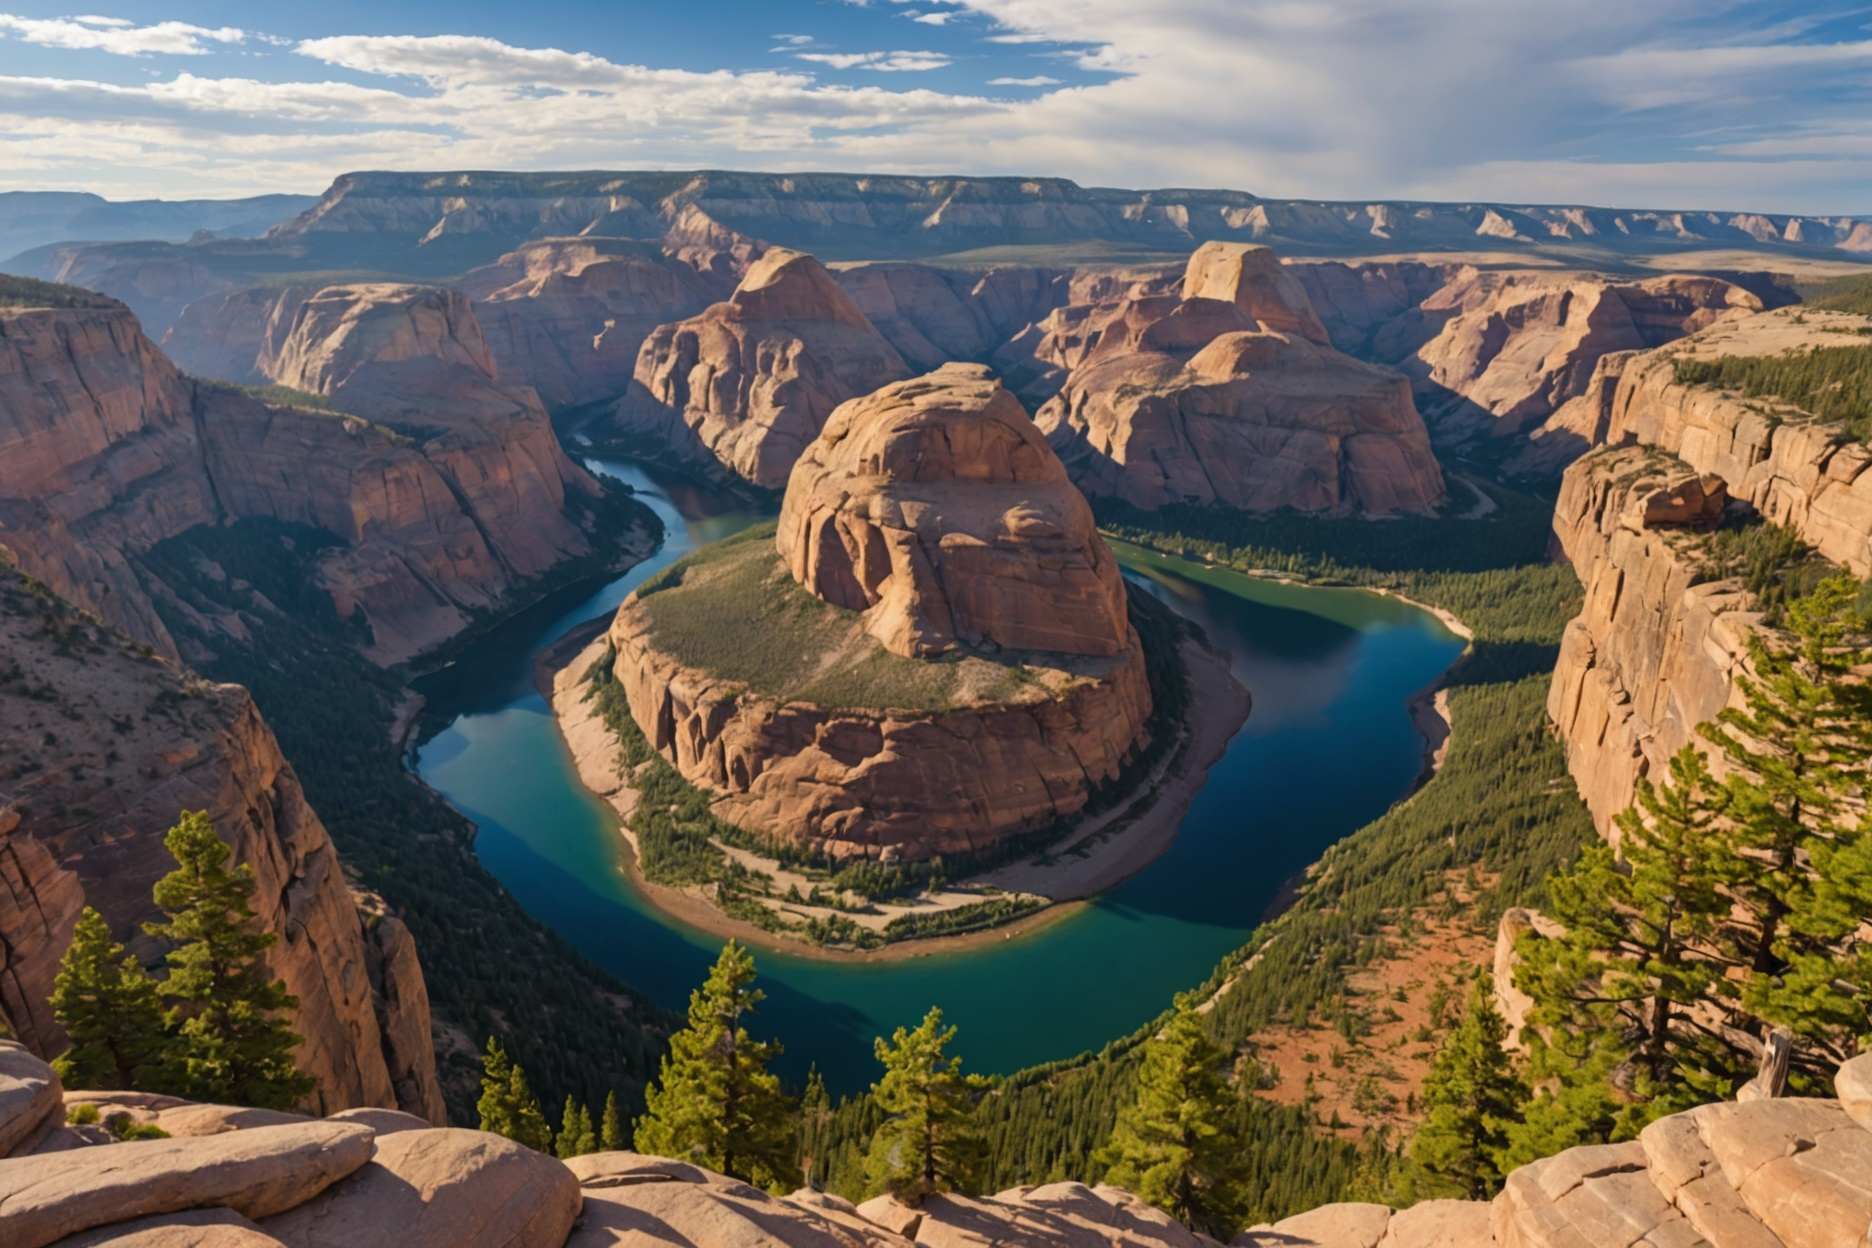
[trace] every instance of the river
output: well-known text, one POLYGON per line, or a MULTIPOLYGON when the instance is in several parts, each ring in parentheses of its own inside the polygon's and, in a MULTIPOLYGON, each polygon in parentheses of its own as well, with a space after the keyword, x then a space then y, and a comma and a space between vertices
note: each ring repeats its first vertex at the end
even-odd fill
MULTIPOLYGON (((1407 792, 1421 770, 1423 743, 1410 721, 1407 701, 1453 662, 1464 644, 1425 611, 1361 591, 1285 585, 1120 546, 1127 577, 1202 625, 1253 695, 1254 711, 1198 794, 1172 847, 1144 871, 1060 921, 994 944, 896 962, 840 962, 760 952, 762 1004, 755 1029, 785 1044, 781 1070, 797 1078, 815 1062, 835 1093, 859 1089, 873 1078, 872 1037, 919 1020, 930 1004, 942 1005, 970 1071, 1002 1073, 1098 1047, 1150 1018, 1246 939, 1285 881, 1407 792)), ((622 981, 679 1011, 715 957, 720 942, 652 908, 629 881, 611 812, 581 786, 531 675, 534 657, 575 625, 613 610, 638 583, 683 555, 761 518, 633 464, 592 457, 587 467, 630 484, 666 525, 667 540, 658 554, 601 588, 560 595, 514 618, 419 686, 440 729, 418 744, 413 763, 422 777, 478 826, 478 856, 524 906, 622 981)))

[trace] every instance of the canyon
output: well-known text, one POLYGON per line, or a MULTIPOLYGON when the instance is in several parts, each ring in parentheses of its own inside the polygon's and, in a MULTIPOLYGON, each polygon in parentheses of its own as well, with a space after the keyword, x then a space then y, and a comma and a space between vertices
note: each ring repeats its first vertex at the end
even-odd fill
POLYGON ((609 628, 614 673, 638 728, 681 774, 718 796, 717 813, 762 838, 787 840, 832 858, 923 859, 941 854, 982 854, 1008 838, 1075 815, 1138 747, 1152 705, 1141 644, 1129 621, 1116 565, 1094 528, 1089 508, 1014 398, 981 366, 952 365, 841 405, 792 471, 773 548, 756 535, 723 558, 681 565, 625 602, 609 628), (763 600, 812 623, 801 641, 830 650, 791 657, 806 673, 777 683, 764 668, 726 668, 694 656, 722 651, 699 645, 680 622, 694 613, 732 631, 733 584, 751 580, 763 600), (827 688, 817 671, 848 671, 852 678, 827 688), (951 651, 961 662, 931 663, 951 651))

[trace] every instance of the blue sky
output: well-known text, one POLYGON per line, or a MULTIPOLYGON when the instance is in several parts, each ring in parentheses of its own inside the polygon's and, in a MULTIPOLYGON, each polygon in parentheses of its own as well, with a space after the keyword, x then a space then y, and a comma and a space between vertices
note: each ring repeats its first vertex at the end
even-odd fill
POLYGON ((1229 186, 1278 196, 1513 200, 1819 213, 1872 213, 1872 3, 1736 3, 1720 0, 622 0, 590 4, 145 2, 0 0, 0 189, 89 189, 113 196, 224 196, 272 190, 316 191, 349 168, 733 168, 1054 175, 1105 186, 1229 186))

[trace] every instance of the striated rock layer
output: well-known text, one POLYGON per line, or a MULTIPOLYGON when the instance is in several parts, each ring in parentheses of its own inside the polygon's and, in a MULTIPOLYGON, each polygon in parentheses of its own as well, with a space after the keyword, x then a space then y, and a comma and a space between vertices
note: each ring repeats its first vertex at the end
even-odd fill
MULTIPOLYGON (((185 379, 143 335, 127 309, 0 309, 0 543, 14 550, 26 570, 128 634, 174 657, 177 648, 154 607, 159 591, 135 566, 139 553, 194 526, 264 516, 323 528, 345 543, 320 556, 320 578, 343 616, 360 615, 370 631, 369 655, 391 663, 433 646, 565 558, 590 554, 593 540, 578 519, 582 500, 597 497, 599 486, 565 458, 537 400, 469 367, 450 369, 448 387, 414 418, 441 429, 418 439, 339 413, 261 402, 231 389, 185 379)), ((427 347, 408 302, 377 300, 375 317, 352 301, 349 331, 315 353, 309 333, 293 335, 291 378, 344 400, 371 393, 406 419, 411 411, 382 380, 442 369, 419 354, 427 347)), ((465 330, 455 346, 468 352, 480 337, 465 330)))
POLYGON ((751 266, 732 296, 689 320, 659 327, 646 339, 636 362, 632 393, 618 405, 613 421, 623 433, 647 438, 679 458, 722 467, 757 486, 781 488, 795 461, 839 403, 909 375, 906 364, 816 259, 801 253, 774 248, 751 266))
POLYGON ((7 724, 8 751, 0 765, 0 1016, 33 1051, 50 1058, 66 1046, 48 1003, 54 976, 82 906, 94 906, 142 959, 153 963, 161 951, 140 929, 156 915, 150 888, 174 866, 161 840, 182 810, 206 810, 239 861, 255 872, 254 905, 262 926, 280 938, 267 955, 271 969, 299 1000, 292 1022, 304 1039, 295 1058, 317 1080, 316 1105, 325 1110, 364 1105, 400 1106, 438 1123, 444 1112, 434 1065, 426 989, 408 930, 392 915, 361 917, 331 842, 247 692, 238 686, 210 684, 132 646, 12 572, 0 566, 0 722, 7 724))
POLYGON ((982 366, 954 365, 842 405, 800 461, 790 481, 777 533, 786 572, 818 598, 845 609, 901 663, 920 664, 950 649, 1031 660, 1030 677, 1007 696, 967 695, 951 708, 921 711, 832 707, 770 697, 686 664, 659 646, 645 600, 635 595, 620 608, 608 634, 630 712, 650 743, 691 780, 725 797, 720 808, 732 821, 764 835, 786 837, 832 856, 909 857, 976 851, 1083 810, 1095 786, 1116 776, 1142 736, 1152 703, 1140 640, 1128 620, 1116 564, 1093 527, 1089 509, 1014 400, 982 366))
POLYGON ((793 469, 777 531, 780 550, 794 578, 824 602, 867 613, 867 627, 891 652, 931 656, 962 645, 1111 657, 1125 648, 1128 635, 1125 593, 1115 561, 1096 532, 1091 510, 1018 402, 983 365, 954 364, 842 405, 793 469))
POLYGON ((1257 511, 1281 509, 1379 514, 1432 512, 1444 496, 1442 476, 1402 375, 1359 362, 1325 345, 1326 331, 1297 279, 1266 248, 1211 243, 1191 256, 1179 295, 1140 295, 1071 320, 1055 313, 1063 345, 1037 349, 1071 370, 1061 391, 1035 417, 1082 490, 1147 509, 1187 501, 1257 511))

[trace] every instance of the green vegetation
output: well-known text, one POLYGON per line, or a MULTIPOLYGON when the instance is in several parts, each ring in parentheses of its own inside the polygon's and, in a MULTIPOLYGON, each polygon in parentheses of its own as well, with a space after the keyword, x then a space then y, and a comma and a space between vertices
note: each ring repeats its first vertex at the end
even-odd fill
POLYGON ((123 309, 124 305, 110 297, 78 287, 0 273, 0 307, 73 309, 78 308, 123 309))
POLYGON ((229 526, 199 528, 144 553, 141 569, 173 592, 160 599, 165 626, 200 658, 194 665, 213 679, 242 683, 252 692, 347 865, 409 925, 422 953, 431 1005, 439 1025, 463 1042, 440 1047, 442 1086, 455 1122, 472 1122, 481 1071, 472 1054, 476 1038, 498 1035, 554 1104, 569 1093, 585 1105, 599 1104, 613 1091, 633 1114, 662 1048, 669 1021, 524 911, 475 858, 472 825, 406 771, 390 741, 404 691, 402 675, 378 668, 357 654, 363 623, 339 617, 319 585, 318 559, 336 540, 317 529, 249 519, 229 526), (241 631, 223 631, 214 622, 232 613, 241 631))
POLYGON ((829 605, 798 585, 782 566, 772 544, 774 524, 758 525, 687 557, 641 587, 638 594, 656 647, 680 662, 779 701, 803 700, 823 707, 931 711, 1014 698, 1037 677, 1019 663, 967 655, 928 660, 894 655, 861 629, 860 613, 829 605))
POLYGON ((589 1111, 567 1096, 562 1112, 560 1129, 555 1140, 555 1154, 562 1160, 599 1151, 599 1137, 594 1128, 589 1111))
POLYGON ((482 1060, 481 1094, 476 1106, 479 1129, 508 1138, 541 1152, 549 1152, 552 1147, 552 1136, 539 1102, 529 1085, 523 1069, 509 1058, 497 1038, 489 1036, 482 1060))
POLYGON ((1534 998, 1531 1074, 1543 1087, 1516 1133, 1511 1162, 1577 1143, 1632 1138, 1649 1120, 1699 1102, 1729 1097, 1753 1070, 1770 1030, 1784 1029, 1795 1041, 1789 1084, 1799 1094, 1824 1091, 1834 1068, 1872 1038, 1872 945, 1862 928, 1872 897, 1872 826, 1858 806, 1872 749, 1872 693, 1862 676, 1872 657, 1872 634, 1856 610, 1857 582, 1842 574, 1788 606, 1786 633, 1750 636, 1750 669, 1737 677, 1742 700, 1700 731, 1725 766, 1719 782, 1694 746, 1674 757, 1666 784, 1640 788, 1637 805, 1622 818, 1621 858, 1596 845, 1552 885, 1553 912, 1568 928, 1559 938, 1524 938, 1517 983, 1534 998))
POLYGON ((298 1107, 315 1083, 295 1067, 292 1054, 301 1041, 283 1017, 297 1002, 269 972, 263 957, 278 936, 259 930, 249 901, 254 884, 250 865, 229 868, 230 851, 203 812, 184 812, 164 842, 178 866, 155 884, 152 896, 166 918, 144 925, 148 934, 168 944, 164 978, 155 981, 111 934, 99 913, 86 906, 60 966, 52 996, 54 1014, 72 1044, 53 1064, 63 1081, 75 1088, 166 1092, 205 1101, 283 1109, 298 1107))
POLYGON ((113 939, 100 913, 88 905, 82 911, 56 978, 49 1003, 70 1041, 70 1047, 52 1063, 65 1086, 77 1089, 132 1089, 155 1086, 161 1079, 166 1040, 157 983, 123 945, 113 939))
POLYGON ((1872 316, 1872 274, 1843 276, 1807 285, 1802 290, 1804 304, 1812 308, 1872 316))
POLYGON ((1780 626, 1786 604, 1809 593, 1831 572, 1831 565, 1810 548, 1791 529, 1761 520, 1735 521, 1726 518, 1723 527, 1699 538, 1700 561, 1695 578, 1700 582, 1735 577, 1760 606, 1770 626, 1780 626))
POLYGON ((1479 1201, 1494 1195, 1506 1173, 1500 1164, 1509 1129, 1527 1092, 1514 1073, 1504 1046, 1508 1028, 1494 1003, 1486 973, 1479 973, 1472 981, 1462 1017, 1453 1031, 1441 1038, 1435 1061, 1421 1091, 1427 1114, 1408 1147, 1408 1161, 1415 1175, 1413 1197, 1438 1195, 1479 1201))
POLYGON ((756 971, 751 953, 732 940, 725 945, 704 984, 691 995, 687 1026, 673 1036, 656 1085, 648 1094, 646 1111, 635 1129, 635 1150, 685 1160, 778 1192, 797 1186, 793 1109, 767 1065, 780 1052, 778 1044, 753 1040, 744 1025, 765 995, 753 985, 756 971))
POLYGON ((1244 1143, 1238 1134, 1240 1122, 1231 1105, 1241 1095, 1229 1086, 1230 1057, 1206 1031, 1192 997, 1180 995, 1167 1022, 1143 1045, 1135 1099, 1119 1113, 1110 1140, 1094 1159, 1109 1166, 1105 1182, 1125 1188, 1189 1226, 1218 1237, 1228 1237, 1242 1224, 1247 1198, 1243 1183, 1244 1143))
POLYGON ((1675 379, 1679 384, 1707 386, 1738 392, 1750 398, 1771 398, 1791 403, 1819 422, 1839 425, 1847 436, 1861 443, 1872 439, 1872 345, 1816 346, 1772 356, 1726 356, 1711 360, 1682 358, 1675 362, 1675 379))
POLYGON ((875 1042, 875 1053, 886 1072, 869 1094, 884 1116, 872 1136, 865 1166, 870 1186, 912 1204, 938 1192, 954 1190, 969 1193, 979 1191, 986 1150, 978 1119, 977 1102, 989 1085, 985 1077, 962 1074, 960 1056, 946 1053, 956 1034, 955 1027, 944 1028, 941 1009, 932 1007, 916 1029, 897 1028, 888 1042, 880 1037, 875 1042))

